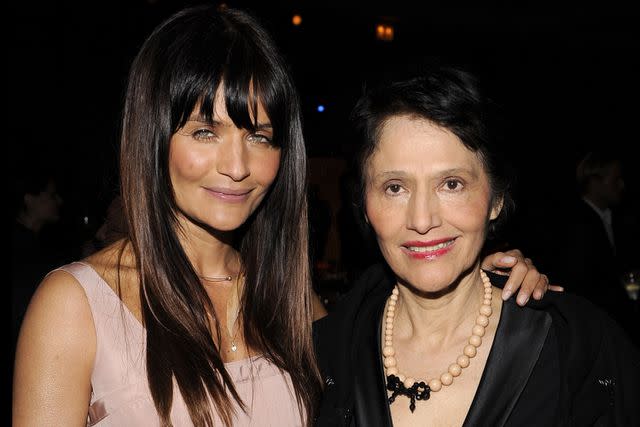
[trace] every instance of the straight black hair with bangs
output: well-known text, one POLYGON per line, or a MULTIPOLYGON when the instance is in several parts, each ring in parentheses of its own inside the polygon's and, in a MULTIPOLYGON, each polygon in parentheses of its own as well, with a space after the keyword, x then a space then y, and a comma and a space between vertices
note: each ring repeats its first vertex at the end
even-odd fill
POLYGON ((227 113, 237 127, 252 130, 256 127, 258 102, 264 107, 273 128, 273 144, 281 149, 280 166, 277 177, 262 204, 236 234, 245 280, 240 306, 248 348, 262 353, 281 369, 289 373, 301 411, 310 424, 321 389, 311 336, 311 290, 308 260, 308 236, 306 190, 306 156, 301 126, 299 100, 285 63, 267 33, 254 18, 242 11, 201 6, 179 12, 157 28, 143 45, 131 68, 124 113, 121 153, 122 197, 140 277, 140 296, 147 337, 147 376, 154 402, 164 425, 169 425, 174 377, 195 425, 212 425, 211 398, 217 413, 227 426, 232 422, 232 398, 242 404, 212 339, 206 313, 211 310, 211 303, 180 243, 176 206, 169 173, 169 146, 172 135, 183 126, 197 108, 199 116, 211 122, 217 89, 222 85, 227 113))

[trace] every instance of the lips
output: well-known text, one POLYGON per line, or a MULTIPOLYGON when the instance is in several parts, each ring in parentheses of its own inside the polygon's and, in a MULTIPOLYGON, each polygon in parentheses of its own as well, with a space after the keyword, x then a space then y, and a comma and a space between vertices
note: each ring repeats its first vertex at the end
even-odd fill
POLYGON ((237 189, 221 187, 204 187, 205 191, 212 196, 220 200, 231 202, 240 202, 246 200, 253 189, 237 189))
POLYGON ((402 243, 402 249, 409 257, 417 259, 434 259, 444 255, 452 249, 455 243, 456 237, 446 238, 424 242, 422 241, 413 241, 402 243))

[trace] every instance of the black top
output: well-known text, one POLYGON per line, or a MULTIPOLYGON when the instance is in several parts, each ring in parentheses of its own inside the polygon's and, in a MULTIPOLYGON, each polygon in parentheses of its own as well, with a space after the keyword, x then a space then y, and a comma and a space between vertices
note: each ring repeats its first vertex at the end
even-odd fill
MULTIPOLYGON (((585 299, 565 293, 549 292, 542 301, 532 301, 524 308, 518 307, 512 298, 504 303, 496 335, 477 391, 463 426, 640 426, 640 353, 613 320, 585 299)), ((330 314, 314 324, 314 336, 318 358, 326 387, 316 421, 317 426, 392 426, 384 378, 380 340, 384 305, 395 283, 392 272, 378 264, 368 270, 330 314)), ((502 286, 506 277, 489 274, 493 285, 502 286)), ((430 403, 418 401, 417 406, 430 403)))

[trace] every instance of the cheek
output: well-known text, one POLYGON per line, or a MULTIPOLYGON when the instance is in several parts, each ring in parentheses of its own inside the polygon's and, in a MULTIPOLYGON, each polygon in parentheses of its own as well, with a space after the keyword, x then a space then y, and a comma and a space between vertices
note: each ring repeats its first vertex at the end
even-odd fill
POLYGON ((280 166, 280 150, 272 150, 264 155, 256 157, 254 160, 254 167, 252 168, 252 172, 257 182, 266 187, 270 186, 277 176, 280 166))
POLYGON ((460 230, 468 232, 480 232, 484 233, 488 222, 489 214, 489 206, 485 199, 478 199, 476 200, 469 200, 464 203, 454 204, 449 206, 447 218, 449 223, 450 223, 460 230))
POLYGON ((369 222, 375 233, 377 238, 381 244, 384 244, 384 240, 393 237, 398 227, 402 225, 404 217, 400 208, 396 203, 389 203, 383 198, 369 195, 368 193, 365 197, 365 211, 369 222))
POLYGON ((172 180, 196 180, 209 171, 207 157, 192 150, 185 149, 178 144, 174 144, 171 149, 169 162, 169 166, 172 180))

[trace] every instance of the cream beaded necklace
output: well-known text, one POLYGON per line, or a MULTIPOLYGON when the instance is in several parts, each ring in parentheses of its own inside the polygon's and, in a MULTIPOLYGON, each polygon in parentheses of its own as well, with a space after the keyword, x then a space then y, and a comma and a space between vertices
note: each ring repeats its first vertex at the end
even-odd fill
POLYGON ((392 393, 388 400, 391 405, 398 395, 404 395, 410 398, 410 410, 414 413, 416 400, 428 400, 431 392, 439 392, 443 386, 448 386, 452 384, 453 378, 459 376, 464 368, 469 366, 471 358, 475 357, 477 350, 481 343, 492 312, 491 304, 492 298, 492 289, 490 281, 484 271, 480 270, 480 274, 484 285, 484 292, 483 301, 470 338, 461 355, 457 358, 456 362, 449 365, 448 370, 441 374, 439 378, 432 378, 426 382, 407 377, 399 372, 393 344, 393 324, 395 316, 396 305, 399 293, 397 284, 394 288, 387 302, 385 321, 385 337, 383 349, 383 361, 387 378, 387 389, 392 393))

